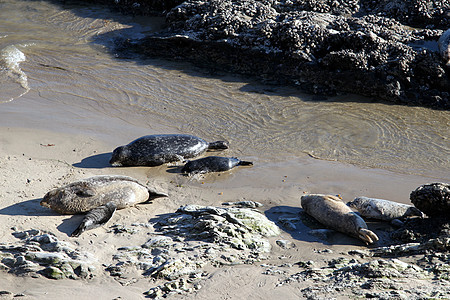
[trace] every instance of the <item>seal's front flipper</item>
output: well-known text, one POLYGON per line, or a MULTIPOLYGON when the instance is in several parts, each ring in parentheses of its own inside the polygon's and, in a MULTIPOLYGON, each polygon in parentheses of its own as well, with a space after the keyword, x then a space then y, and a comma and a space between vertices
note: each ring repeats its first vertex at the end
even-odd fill
POLYGON ((105 224, 113 215, 117 208, 114 202, 109 202, 104 205, 93 209, 89 212, 88 212, 83 220, 76 230, 69 236, 74 237, 78 237, 82 233, 87 230, 93 229, 100 226, 105 224))

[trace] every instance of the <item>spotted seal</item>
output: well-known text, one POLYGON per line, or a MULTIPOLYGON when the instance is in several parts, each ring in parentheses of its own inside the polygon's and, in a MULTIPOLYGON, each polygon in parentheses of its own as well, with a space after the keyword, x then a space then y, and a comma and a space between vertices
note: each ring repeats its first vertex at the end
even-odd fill
POLYGON ((253 163, 249 161, 243 161, 235 157, 227 157, 211 156, 187 162, 184 166, 181 171, 183 173, 194 174, 199 173, 218 172, 227 171, 237 166, 246 166, 253 165, 253 163))
POLYGON ((445 30, 438 40, 438 45, 440 54, 445 63, 447 67, 450 67, 450 29, 445 30))
POLYGON ((417 216, 423 218, 424 214, 418 209, 415 206, 395 202, 387 200, 364 197, 356 197, 354 200, 347 203, 348 206, 353 209, 360 213, 361 216, 385 221, 390 221, 397 218, 412 216, 417 216))
POLYGON ((199 137, 183 134, 162 134, 160 135, 150 135, 144 136, 133 141, 126 145, 118 147, 113 151, 110 164, 114 166, 157 166, 168 162, 181 161, 185 159, 192 158, 200 155, 209 149, 228 149, 228 144, 224 141, 220 141, 209 143, 199 137))
POLYGON ((301 204, 306 213, 310 215, 324 225, 341 232, 358 238, 365 242, 367 244, 371 244, 379 240, 376 234, 368 229, 367 225, 363 219, 354 212, 341 200, 337 197, 332 195, 310 194, 301 197, 301 204))
POLYGON ((141 184, 136 180, 127 176, 112 176, 103 175, 92 177, 71 183, 61 187, 49 191, 43 198, 40 203, 43 206, 51 209, 62 214, 78 214, 87 213, 81 224, 70 236, 76 237, 86 230, 93 229, 106 223, 113 215, 116 209, 121 209, 132 206, 136 204, 146 202, 159 197, 167 197, 168 195, 141 184))

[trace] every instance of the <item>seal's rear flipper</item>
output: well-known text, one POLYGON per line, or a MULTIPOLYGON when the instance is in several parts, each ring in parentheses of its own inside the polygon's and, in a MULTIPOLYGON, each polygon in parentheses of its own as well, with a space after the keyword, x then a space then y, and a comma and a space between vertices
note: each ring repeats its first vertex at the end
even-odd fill
POLYGON ((215 141, 217 142, 213 142, 209 143, 208 148, 208 149, 213 150, 224 150, 229 148, 228 143, 225 141, 215 141))
POLYGON ((83 220, 76 230, 69 236, 74 237, 78 237, 82 233, 87 230, 93 229, 100 226, 105 224, 113 215, 116 210, 116 206, 113 202, 109 202, 104 205, 93 209, 89 212, 88 212, 83 220))
POLYGON ((253 165, 253 162, 247 161, 240 161, 238 165, 243 166, 248 166, 253 165))
POLYGON ((379 239, 377 235, 373 232, 368 229, 364 228, 359 228, 359 238, 365 242, 367 244, 372 244, 378 241, 379 239))

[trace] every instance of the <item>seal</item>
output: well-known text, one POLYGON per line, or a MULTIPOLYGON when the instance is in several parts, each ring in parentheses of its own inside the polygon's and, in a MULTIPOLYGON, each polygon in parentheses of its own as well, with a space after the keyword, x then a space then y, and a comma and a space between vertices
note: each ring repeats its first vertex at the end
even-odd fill
POLYGON ((371 244, 379 240, 378 236, 373 232, 369 230, 364 220, 354 212, 341 200, 337 197, 332 195, 312 194, 301 196, 301 204, 306 213, 313 217, 321 223, 335 230, 360 239, 367 244, 371 244))
POLYGON ((208 156, 208 157, 203 158, 187 162, 184 166, 181 171, 183 173, 188 173, 189 175, 194 174, 200 173, 217 172, 227 171, 237 166, 246 166, 253 165, 253 163, 249 161, 243 161, 237 158, 233 157, 208 156))
POLYGON ((51 209, 62 214, 78 214, 87 213, 81 224, 71 235, 73 237, 79 236, 84 231, 98 227, 106 223, 113 215, 116 209, 121 209, 129 207, 139 203, 143 203, 159 197, 167 197, 168 195, 141 184, 136 180, 127 176, 101 175, 74 182, 50 191, 41 200, 40 205, 51 209))
POLYGON ((353 209, 360 213, 361 216, 385 221, 390 221, 397 218, 416 216, 423 218, 424 214, 418 209, 415 206, 395 202, 387 200, 373 198, 363 197, 358 197, 346 204, 353 209))
POLYGON ((443 32, 438 41, 438 44, 439 52, 441 56, 447 67, 450 67, 450 29, 447 29, 447 30, 443 32))
POLYGON ((113 152, 110 162, 111 166, 158 166, 168 162, 181 161, 188 158, 192 158, 200 155, 209 149, 228 149, 228 144, 224 141, 220 141, 209 143, 199 137, 183 134, 164 134, 160 135, 148 135, 137 139, 124 146, 117 147, 113 152))

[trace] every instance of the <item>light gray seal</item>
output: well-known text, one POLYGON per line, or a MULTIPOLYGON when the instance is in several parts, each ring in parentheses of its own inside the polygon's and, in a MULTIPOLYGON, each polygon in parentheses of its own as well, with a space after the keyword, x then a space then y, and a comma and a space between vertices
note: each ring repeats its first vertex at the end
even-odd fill
POLYGON ((116 209, 121 209, 132 206, 136 204, 146 202, 159 197, 167 197, 167 194, 159 192, 154 189, 143 185, 133 178, 125 176, 113 176, 101 175, 74 182, 50 191, 44 196, 40 203, 43 206, 51 209, 62 214, 78 214, 87 213, 81 224, 71 235, 73 237, 79 236, 83 231, 95 228, 104 224, 112 217, 116 209))
POLYGON ((301 204, 306 213, 313 217, 321 223, 335 230, 360 239, 367 244, 371 244, 379 240, 378 236, 373 232, 369 230, 364 220, 354 212, 341 200, 337 197, 332 195, 312 194, 301 196, 301 204))
POLYGON ((450 67, 450 29, 446 29, 448 30, 444 31, 440 38, 439 37, 438 44, 439 52, 447 67, 450 67))
POLYGON ((114 166, 158 166, 167 163, 177 161, 182 161, 189 158, 193 158, 202 154, 209 149, 228 149, 228 144, 224 141, 220 141, 209 143, 202 139, 191 135, 181 134, 163 134, 161 135, 150 135, 144 136, 133 141, 126 145, 118 147, 113 151, 110 164, 114 166))
POLYGON ((208 156, 208 157, 203 158, 187 162, 184 166, 181 171, 182 173, 195 174, 199 173, 218 172, 227 171, 237 166, 246 166, 253 165, 253 163, 249 161, 243 161, 237 158, 233 157, 208 156))
POLYGON ((361 216, 385 221, 390 221, 394 219, 399 218, 413 216, 417 216, 423 218, 424 214, 418 209, 415 206, 395 202, 387 200, 364 197, 357 197, 352 201, 347 203, 348 206, 353 209, 360 213, 361 216))

